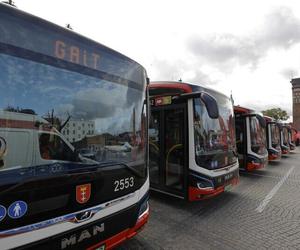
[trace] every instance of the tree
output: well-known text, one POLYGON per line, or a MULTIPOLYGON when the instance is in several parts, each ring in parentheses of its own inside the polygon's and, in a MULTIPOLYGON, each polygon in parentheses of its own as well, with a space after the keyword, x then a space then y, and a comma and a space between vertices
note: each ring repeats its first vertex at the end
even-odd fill
POLYGON ((281 109, 282 108, 271 108, 273 109, 269 109, 261 112, 265 115, 268 116, 269 116, 275 119, 276 121, 281 120, 286 120, 290 117, 288 116, 286 111, 281 109))

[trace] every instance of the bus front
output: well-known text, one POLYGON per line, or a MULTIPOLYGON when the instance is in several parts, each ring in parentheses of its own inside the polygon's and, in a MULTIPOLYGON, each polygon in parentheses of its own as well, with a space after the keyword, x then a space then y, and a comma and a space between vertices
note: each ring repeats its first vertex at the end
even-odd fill
POLYGON ((136 234, 148 220, 149 211, 148 202, 149 181, 147 167, 147 131, 146 72, 142 66, 117 52, 68 30, 5 5, 0 4, 0 150, 0 249, 20 248, 25 249, 110 249, 136 234))
POLYGON ((189 185, 189 200, 195 200, 204 199, 222 193, 238 183, 239 179, 239 168, 235 143, 235 133, 234 116, 232 103, 230 98, 218 92, 208 89, 203 89, 216 100, 220 116, 212 118, 209 114, 207 107, 199 97, 194 98, 187 104, 192 105, 193 116, 189 121, 190 138, 191 142, 189 145, 190 164, 189 185))
POLYGON ((267 145, 268 149, 268 160, 271 161, 277 161, 281 159, 281 155, 280 138, 280 128, 278 123, 274 121, 270 121, 265 118, 267 123, 266 132, 267 145))
POLYGON ((239 106, 235 106, 236 123, 237 145, 239 157, 240 164, 240 168, 244 170, 250 171, 262 168, 266 166, 268 162, 268 154, 266 142, 266 133, 265 126, 266 128, 266 123, 263 117, 253 111, 239 106))

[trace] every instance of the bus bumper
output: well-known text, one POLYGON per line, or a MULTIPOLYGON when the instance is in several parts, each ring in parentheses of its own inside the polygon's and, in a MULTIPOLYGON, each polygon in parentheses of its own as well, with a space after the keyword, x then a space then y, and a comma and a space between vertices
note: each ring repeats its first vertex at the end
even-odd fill
POLYGON ((281 158, 281 149, 275 149, 277 150, 272 149, 268 149, 268 160, 271 161, 279 161, 281 158))
POLYGON ((188 200, 191 201, 195 201, 207 199, 215 196, 222 193, 227 190, 230 190, 231 188, 239 183, 239 170, 237 167, 237 169, 225 175, 207 179, 208 181, 212 183, 212 187, 201 187, 199 184, 199 180, 203 179, 205 178, 203 178, 196 180, 197 184, 198 185, 195 185, 195 181, 190 182, 192 186, 189 186, 188 193, 188 200), (229 180, 228 176, 230 176, 229 180))
POLYGON ((149 195, 147 192, 144 197, 137 203, 93 222, 84 224, 78 227, 50 237, 19 247, 23 250, 34 250, 38 249, 49 250, 55 249, 68 250, 70 249, 75 250, 81 250, 85 249, 94 250, 101 250, 112 249, 126 240, 131 238, 139 232, 147 222, 149 217, 149 206, 148 201, 149 195))
POLYGON ((260 169, 266 167, 268 164, 268 155, 266 155, 261 158, 253 157, 255 156, 250 156, 247 158, 246 171, 251 171, 260 169))
POLYGON ((119 245, 125 241, 135 236, 138 232, 142 230, 145 225, 148 221, 149 217, 149 205, 147 205, 147 209, 140 215, 134 227, 132 228, 127 229, 117 234, 106 240, 96 244, 86 249, 89 250, 107 250, 112 249, 119 245))

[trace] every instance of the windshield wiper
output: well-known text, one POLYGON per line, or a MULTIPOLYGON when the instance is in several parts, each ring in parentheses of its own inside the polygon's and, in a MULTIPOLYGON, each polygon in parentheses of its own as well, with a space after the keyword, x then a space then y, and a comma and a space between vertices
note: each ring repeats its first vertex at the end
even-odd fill
POLYGON ((138 177, 142 177, 143 179, 144 175, 142 174, 137 170, 133 167, 128 165, 128 164, 122 162, 118 162, 110 161, 111 162, 106 162, 102 165, 100 166, 107 167, 120 165, 123 166, 127 169, 131 171, 134 175, 138 177))

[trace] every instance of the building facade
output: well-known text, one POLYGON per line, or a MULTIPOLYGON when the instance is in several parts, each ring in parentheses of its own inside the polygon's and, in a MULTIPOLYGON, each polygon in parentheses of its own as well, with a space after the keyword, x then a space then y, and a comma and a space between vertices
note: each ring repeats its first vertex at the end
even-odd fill
POLYGON ((72 143, 79 141, 86 137, 91 136, 95 134, 95 121, 74 120, 69 120, 68 122, 62 130, 61 132, 68 141, 72 143))
POLYGON ((291 80, 292 87, 293 105, 293 127, 299 131, 300 129, 300 78, 295 78, 291 80))

